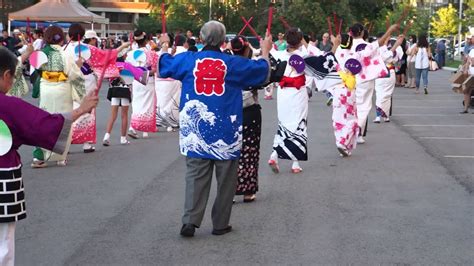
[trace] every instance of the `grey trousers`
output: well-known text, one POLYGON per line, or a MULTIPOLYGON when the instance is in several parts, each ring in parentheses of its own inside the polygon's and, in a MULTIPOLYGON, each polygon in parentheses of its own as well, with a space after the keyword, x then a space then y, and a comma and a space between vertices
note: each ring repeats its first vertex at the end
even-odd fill
POLYGON ((212 216, 213 228, 218 230, 226 228, 229 224, 233 202, 233 198, 236 192, 237 180, 238 160, 227 160, 223 161, 207 159, 202 159, 186 157, 186 164, 187 168, 185 180, 186 180, 186 186, 184 210, 184 214, 182 220, 183 224, 193 224, 200 227, 208 200, 211 186, 212 176, 214 168, 216 172, 217 186, 217 193, 212 210, 212 216))

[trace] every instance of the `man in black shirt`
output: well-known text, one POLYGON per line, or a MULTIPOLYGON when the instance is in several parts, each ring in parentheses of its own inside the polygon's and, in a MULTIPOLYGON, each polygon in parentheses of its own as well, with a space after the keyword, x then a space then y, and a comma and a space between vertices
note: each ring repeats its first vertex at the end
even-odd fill
POLYGON ((0 37, 0 45, 5 47, 12 51, 13 47, 12 46, 12 38, 8 35, 8 31, 7 30, 3 30, 2 33, 2 37, 0 37))

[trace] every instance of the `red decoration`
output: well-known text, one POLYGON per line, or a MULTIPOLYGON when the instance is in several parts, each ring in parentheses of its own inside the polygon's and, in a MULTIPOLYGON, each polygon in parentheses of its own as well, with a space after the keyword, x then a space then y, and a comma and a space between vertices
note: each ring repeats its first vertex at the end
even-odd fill
POLYGON ((78 41, 78 57, 81 58, 81 38, 79 33, 77 37, 78 41))
POLYGON ((251 18, 247 21, 244 20, 245 23, 243 24, 245 24, 241 30, 239 31, 238 35, 242 35, 242 34, 246 28, 250 25, 250 23, 253 19, 253 17, 249 17, 251 18))
POLYGON ((111 53, 112 55, 112 50, 108 50, 106 56, 104 66, 100 75, 97 83, 97 87, 95 91, 95 95, 97 96, 99 92, 102 85, 103 80, 105 75, 106 70, 110 63, 111 53))
POLYGON ((252 34, 253 34, 260 42, 261 38, 250 24, 250 20, 248 21, 242 16, 241 18, 248 27, 252 34))
POLYGON ((286 30, 287 30, 291 27, 290 26, 286 20, 285 21, 284 17, 280 16, 279 19, 282 23, 286 30))
POLYGON ((165 3, 162 3, 161 7, 161 11, 162 15, 161 13, 162 25, 162 33, 166 33, 166 20, 165 7, 165 3))
POLYGON ((330 36, 333 36, 332 27, 329 15, 327 18, 328 29, 330 36))
POLYGON ((214 96, 212 95, 220 96, 224 94, 225 90, 225 78, 227 71, 227 67, 223 60, 217 59, 205 58, 196 62, 196 66, 193 72, 195 77, 195 91, 197 95, 214 96))
POLYGON ((271 5, 269 8, 268 18, 267 27, 267 32, 269 33, 271 32, 271 28, 273 16, 273 8, 271 5))

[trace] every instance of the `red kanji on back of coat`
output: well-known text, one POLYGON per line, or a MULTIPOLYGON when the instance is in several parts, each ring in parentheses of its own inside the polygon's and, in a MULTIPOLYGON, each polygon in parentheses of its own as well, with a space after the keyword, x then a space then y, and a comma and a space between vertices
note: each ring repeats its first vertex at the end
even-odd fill
POLYGON ((195 85, 195 90, 196 94, 209 96, 213 95, 220 96, 224 93, 225 89, 225 79, 227 68, 223 60, 218 59, 203 58, 205 59, 195 61, 196 65, 194 69, 195 85))

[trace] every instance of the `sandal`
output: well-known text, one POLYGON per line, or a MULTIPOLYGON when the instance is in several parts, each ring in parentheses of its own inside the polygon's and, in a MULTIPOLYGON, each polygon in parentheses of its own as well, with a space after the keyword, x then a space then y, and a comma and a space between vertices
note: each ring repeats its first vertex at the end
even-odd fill
POLYGON ((31 167, 35 169, 44 168, 48 166, 46 162, 41 160, 35 159, 33 159, 33 161, 31 165, 31 167))
POLYGON ((249 203, 255 201, 256 197, 256 195, 254 194, 250 195, 245 195, 244 198, 243 202, 245 203, 249 203), (251 197, 246 197, 249 196, 251 197))
POLYGON ((302 172, 302 168, 298 167, 299 168, 293 168, 291 169, 291 173, 296 174, 298 174, 302 172))
POLYGON ((268 162, 269 165, 272 171, 277 174, 279 173, 279 168, 278 164, 275 160, 271 159, 268 162))
POLYGON ((91 146, 93 147, 87 149, 83 149, 83 152, 86 153, 90 153, 95 152, 95 147, 91 146))
POLYGON ((138 134, 136 132, 129 130, 128 132, 128 136, 134 139, 138 139, 138 134))
POLYGON ((341 147, 337 147, 337 149, 342 157, 348 157, 350 156, 350 152, 346 150, 347 149, 341 147))

